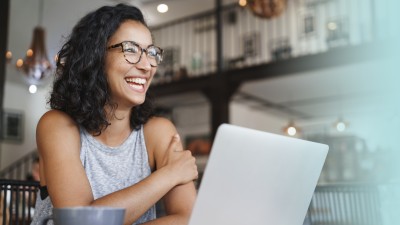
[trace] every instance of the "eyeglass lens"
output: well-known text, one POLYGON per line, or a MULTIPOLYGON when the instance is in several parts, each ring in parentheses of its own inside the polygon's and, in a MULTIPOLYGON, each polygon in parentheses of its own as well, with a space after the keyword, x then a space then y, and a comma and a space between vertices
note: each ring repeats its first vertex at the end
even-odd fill
POLYGON ((156 66, 161 63, 162 59, 162 50, 158 47, 154 46, 150 46, 146 49, 142 49, 140 46, 133 42, 123 42, 122 45, 123 50, 125 58, 127 61, 133 64, 138 63, 141 59, 144 50, 146 57, 147 55, 147 59, 152 66, 156 66))

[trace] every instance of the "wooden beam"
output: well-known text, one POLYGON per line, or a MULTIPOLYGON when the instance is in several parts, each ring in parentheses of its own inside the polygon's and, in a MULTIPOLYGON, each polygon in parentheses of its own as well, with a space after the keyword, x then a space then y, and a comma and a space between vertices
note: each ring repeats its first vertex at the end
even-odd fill
MULTIPOLYGON (((7 50, 8 30, 9 22, 10 0, 3 0, 1 1, 0 2, 0 128, 3 127, 2 120, 3 107, 4 97, 5 82, 6 72, 6 58, 5 54, 7 50)), ((2 137, 2 129, 0 129, 0 137, 2 137)), ((0 159, 1 161, 1 156, 0 159)))
POLYGON ((175 81, 168 83, 151 85, 149 91, 154 95, 157 97, 161 97, 165 96, 178 94, 188 92, 200 91, 204 88, 209 86, 216 79, 215 74, 206 74, 208 75, 198 77, 183 79, 175 81))
POLYGON ((330 68, 373 60, 380 59, 387 54, 388 50, 382 47, 382 43, 372 43, 370 44, 366 44, 354 46, 346 46, 329 49, 328 51, 319 53, 296 57, 288 59, 270 62, 265 64, 227 71, 223 72, 229 75, 230 82, 239 82, 239 83, 248 81, 278 77, 310 71, 330 68))
POLYGON ((210 116, 211 120, 211 138, 213 139, 219 126, 224 123, 229 123, 230 119, 229 115, 230 113, 229 106, 233 95, 237 90, 240 85, 239 83, 228 83, 227 77, 222 75, 218 77, 219 78, 214 80, 211 85, 202 89, 203 94, 207 97, 211 105, 211 112, 210 116))

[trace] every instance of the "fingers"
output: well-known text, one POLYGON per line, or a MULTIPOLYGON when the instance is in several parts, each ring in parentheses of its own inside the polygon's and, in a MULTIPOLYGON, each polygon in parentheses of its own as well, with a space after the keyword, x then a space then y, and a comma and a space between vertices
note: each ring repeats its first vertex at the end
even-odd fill
POLYGON ((198 178, 198 173, 197 169, 196 160, 194 156, 192 155, 191 151, 183 149, 180 137, 177 133, 171 139, 166 153, 164 157, 163 167, 168 167, 172 173, 173 177, 177 178, 176 184, 184 184, 192 181, 198 178))

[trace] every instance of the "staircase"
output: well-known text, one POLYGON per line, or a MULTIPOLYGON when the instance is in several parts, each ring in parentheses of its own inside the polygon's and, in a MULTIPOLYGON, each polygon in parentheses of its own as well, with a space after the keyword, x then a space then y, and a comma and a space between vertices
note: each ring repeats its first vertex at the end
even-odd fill
POLYGON ((10 165, 0 171, 0 179, 22 180, 26 180, 27 178, 30 174, 32 169, 32 165, 34 161, 38 158, 38 154, 36 149, 35 149, 10 165))

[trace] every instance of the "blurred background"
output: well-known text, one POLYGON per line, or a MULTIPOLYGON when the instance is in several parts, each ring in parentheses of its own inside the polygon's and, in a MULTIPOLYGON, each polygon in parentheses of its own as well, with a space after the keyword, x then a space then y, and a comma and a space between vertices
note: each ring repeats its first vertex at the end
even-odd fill
MULTIPOLYGON (((163 62, 158 69, 151 91, 155 97, 158 113, 172 120, 175 124, 187 148, 193 151, 198 159, 200 173, 206 165, 215 131, 221 123, 229 123, 274 133, 329 144, 330 151, 319 181, 320 187, 370 185, 379 188, 378 195, 399 199, 397 186, 399 179, 399 137, 400 117, 398 65, 399 33, 397 10, 399 5, 393 0, 275 0, 260 1, 212 0, 70 0, 13 0, 3 2, 1 21, 1 39, 5 47, 1 52, 4 65, 2 91, 2 141, 0 145, 0 167, 4 172, 36 154, 35 128, 39 118, 48 108, 46 103, 51 85, 55 58, 62 44, 79 18, 100 6, 121 3, 136 5, 142 10, 153 33, 155 43, 166 50, 163 62), (38 49, 47 54, 48 65, 39 76, 27 68, 30 48, 41 41, 34 41, 34 29, 37 25, 44 29, 44 44, 38 49)), ((398 207, 398 203, 381 200, 376 218, 367 218, 364 224, 389 224, 398 218, 390 211, 398 207)), ((309 223, 316 223, 318 216, 309 223)), ((331 222, 336 225, 346 222, 331 222)), ((379 204, 371 200, 371 205, 379 204)), ((327 223, 326 217, 320 221, 327 223)), ((365 203, 369 200, 358 200, 365 203)))

